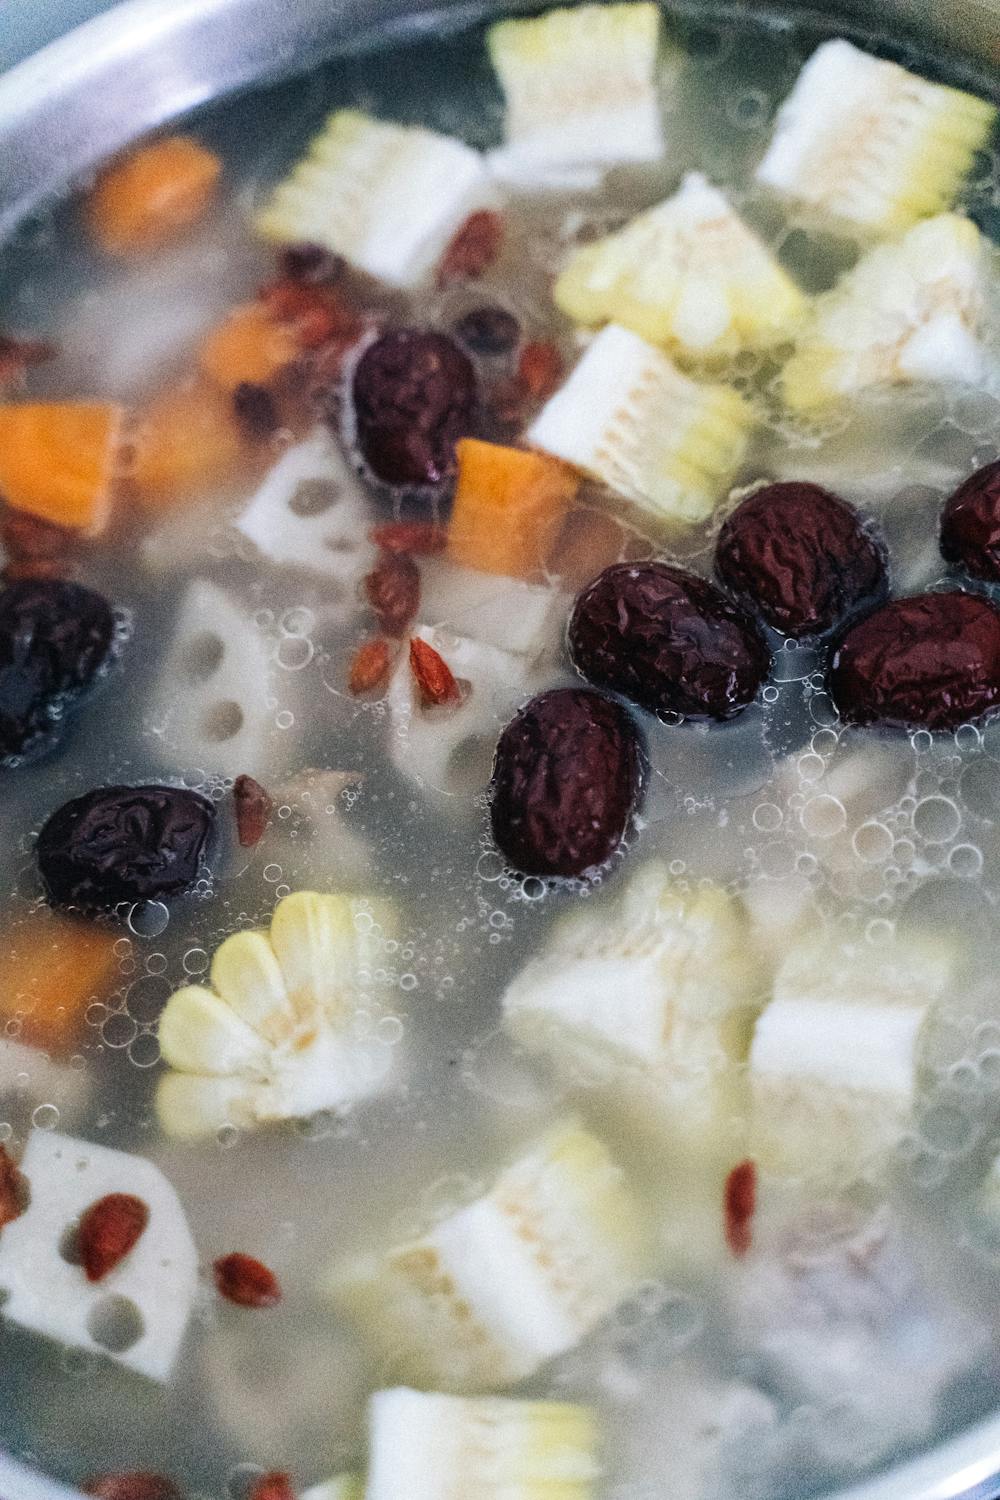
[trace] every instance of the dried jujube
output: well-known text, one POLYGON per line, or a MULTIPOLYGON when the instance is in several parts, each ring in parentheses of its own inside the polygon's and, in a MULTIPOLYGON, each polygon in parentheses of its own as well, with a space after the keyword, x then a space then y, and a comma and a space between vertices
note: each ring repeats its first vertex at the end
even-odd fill
POLYGON ((987 599, 973 593, 945 592, 924 594, 890 602, 852 627, 838 644, 832 659, 829 676, 831 693, 843 719, 856 724, 881 724, 902 728, 951 729, 979 717, 1000 704, 1000 612, 987 599))
POLYGON ((58 579, 23 579, 0 591, 0 764, 46 747, 57 735, 65 722, 65 711, 93 682, 111 657, 115 636, 115 616, 107 600, 91 589, 58 579))
POLYGON ((1000 462, 995 462, 976 471, 956 490, 947 503, 942 514, 940 536, 940 550, 946 560, 956 564, 972 577, 993 582, 1000 581, 1000 462))
POLYGON ((101 787, 69 801, 52 814, 39 833, 36 850, 37 864, 47 895, 54 905, 107 911, 122 902, 170 898, 180 894, 196 882, 216 816, 213 803, 196 792, 182 788, 149 785, 101 787))
POLYGON ((592 684, 615 691, 655 714, 725 721, 750 704, 769 670, 771 653, 755 620, 707 580, 666 563, 617 563, 605 569, 579 596, 569 624, 569 644, 573 663, 592 684))
POLYGON ((502 733, 496 750, 491 787, 491 823, 497 846, 515 868, 526 873, 545 876, 579 876, 606 863, 622 842, 640 792, 645 761, 640 737, 627 711, 613 700, 588 690, 567 688, 542 693, 526 704, 502 733))
POLYGON ((852 506, 815 484, 790 482, 767 485, 746 498, 727 519, 719 535, 716 556, 716 573, 737 599, 772 627, 794 638, 824 634, 864 605, 877 602, 887 593, 886 551, 852 506))
POLYGON ((377 479, 395 487, 422 488, 437 486, 453 477, 457 466, 455 446, 459 438, 475 435, 478 423, 478 388, 474 368, 467 354, 454 340, 440 332, 403 329, 385 333, 366 349, 353 372, 347 438, 353 438, 363 462, 377 479))

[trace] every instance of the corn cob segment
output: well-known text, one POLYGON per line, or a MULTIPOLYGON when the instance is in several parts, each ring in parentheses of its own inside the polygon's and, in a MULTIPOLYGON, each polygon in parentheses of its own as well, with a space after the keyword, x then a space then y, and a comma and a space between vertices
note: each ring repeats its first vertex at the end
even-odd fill
POLYGON ((988 358, 979 337, 985 301, 986 249, 982 234, 969 219, 953 214, 943 214, 916 225, 899 238, 871 249, 831 291, 818 299, 782 376, 782 397, 791 410, 806 413, 877 386, 900 385, 923 381, 979 383, 988 370, 988 358))
POLYGON ((375 1393, 369 1406, 369 1470, 365 1500, 548 1500, 591 1500, 599 1474, 596 1425, 592 1415, 584 1406, 548 1401, 517 1401, 497 1398, 471 1399, 399 1388, 375 1393))
POLYGON ((614 165, 655 161, 664 154, 664 144, 656 84, 660 29, 660 8, 650 2, 556 8, 534 19, 501 21, 489 30, 489 52, 506 98, 505 146, 491 153, 490 163, 497 176, 525 189, 589 189, 599 186, 603 173, 614 165))
POLYGON ((743 223, 723 194, 698 173, 688 173, 675 196, 638 216, 621 230, 577 250, 554 285, 556 305, 577 322, 593 326, 612 321, 667 349, 674 357, 701 360, 734 355, 743 349, 773 346, 787 339, 804 314, 808 301, 760 239, 743 223))
POLYGON ((747 448, 752 418, 748 407, 735 390, 722 384, 698 384, 679 371, 666 355, 623 326, 611 323, 597 335, 560 390, 548 401, 526 434, 528 442, 582 470, 646 513, 668 524, 694 524, 709 517, 739 468, 747 448))
POLYGON ((851 948, 824 938, 803 940, 788 953, 776 975, 772 1000, 758 1020, 750 1055, 753 1151, 762 1166, 777 1173, 834 1175, 882 1160, 896 1145, 910 1123, 918 1091, 925 1029, 932 1007, 946 991, 955 969, 951 947, 935 939, 911 937, 874 948, 864 943, 851 948))
POLYGON ((169 1134, 195 1136, 211 1132, 224 1122, 249 1125, 306 1115, 320 1109, 343 1109, 383 1087, 391 1055, 386 1049, 352 1036, 352 1023, 362 997, 376 990, 374 971, 385 939, 395 928, 395 916, 383 903, 359 897, 296 892, 277 904, 268 933, 247 930, 230 936, 216 952, 210 975, 211 986, 188 985, 172 994, 159 1020, 159 1044, 171 1072, 161 1080, 156 1102, 161 1123, 169 1134))
POLYGON ((650 1248, 643 1219, 622 1174, 601 1143, 571 1119, 555 1127, 501 1174, 490 1193, 449 1215, 418 1240, 334 1269, 327 1286, 336 1303, 370 1338, 399 1375, 416 1385, 461 1391, 491 1390, 511 1385, 576 1344, 628 1294, 649 1269, 650 1248))
POLYGON ((872 57, 841 38, 823 43, 807 62, 779 114, 772 142, 757 171, 757 180, 786 195, 812 205, 835 219, 881 233, 897 231, 953 205, 977 151, 987 143, 998 113, 993 106, 963 91, 927 82, 894 63, 872 57))
POLYGON ((358 269, 393 286, 407 288, 419 284, 432 269, 461 223, 475 210, 496 205, 497 195, 483 156, 460 141, 426 129, 381 122, 355 110, 335 111, 305 157, 277 187, 256 220, 260 235, 278 242, 304 241, 319 244, 340 255, 358 269))

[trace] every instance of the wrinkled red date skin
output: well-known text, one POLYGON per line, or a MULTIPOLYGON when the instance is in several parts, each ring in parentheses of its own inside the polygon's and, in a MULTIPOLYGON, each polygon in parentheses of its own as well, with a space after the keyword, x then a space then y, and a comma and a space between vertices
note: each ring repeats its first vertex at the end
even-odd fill
POLYGON ((641 791, 645 761, 640 737, 627 711, 615 701, 588 690, 567 688, 543 693, 525 705, 501 735, 495 757, 491 787, 491 823, 496 844, 513 866, 530 875, 575 877, 606 864, 622 841, 641 791))
POLYGON ((900 728, 953 729, 1000 705, 1000 613, 986 598, 973 594, 950 592, 919 595, 888 603, 850 629, 834 651, 829 674, 830 690, 843 719, 856 725, 879 724, 900 728))
POLYGON ((767 485, 743 501, 725 522, 718 539, 715 570, 723 584, 749 609, 778 631, 794 638, 822 635, 864 606, 877 602, 886 596, 888 585, 884 547, 865 526, 860 515, 850 505, 815 484, 789 482, 767 485))
POLYGON ((478 423, 478 389, 474 368, 466 353, 447 334, 403 328, 386 333, 369 346, 359 361, 351 381, 355 439, 362 459, 376 478, 391 486, 423 488, 440 485, 454 477, 457 465, 455 446, 460 437, 475 436, 478 423))
POLYGON ((980 469, 962 484, 949 499, 942 514, 939 549, 946 560, 959 566, 972 577, 992 582, 1000 582, 1000 461, 980 469))
POLYGON ((748 1159, 735 1166, 727 1177, 724 1189, 724 1225, 727 1244, 732 1253, 740 1259, 749 1252, 752 1242, 752 1222, 756 1207, 757 1171, 755 1161, 748 1159))
POLYGON ((739 713, 753 700, 770 667, 770 651, 755 621, 707 580, 662 562, 618 563, 606 568, 579 596, 568 627, 570 652, 576 669, 594 685, 617 692, 656 715, 679 714, 687 718, 725 720, 739 713))

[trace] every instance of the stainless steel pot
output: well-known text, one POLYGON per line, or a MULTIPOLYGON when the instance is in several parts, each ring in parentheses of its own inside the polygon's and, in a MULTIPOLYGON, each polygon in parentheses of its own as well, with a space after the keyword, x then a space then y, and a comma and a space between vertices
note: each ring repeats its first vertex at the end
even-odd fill
MULTIPOLYGON (((73 31, 0 78, 0 240, 50 195, 137 136, 192 108, 247 86, 296 73, 340 49, 362 47, 389 35, 425 32, 503 10, 531 8, 531 0, 251 0, 129 0, 73 31)), ((844 18, 856 32, 875 25, 879 31, 912 36, 980 73, 995 75, 1000 93, 1000 0, 876 0, 831 0, 821 8, 824 18, 844 18)), ((884 1474, 823 1500, 995 1500, 1000 1494, 1000 1410, 997 1415, 884 1474)), ((70 1500, 74 1493, 0 1454, 0 1494, 7 1500, 70 1500)), ((819 10, 800 0, 780 0, 784 9, 819 10)), ((16 29, 30 39, 31 23, 19 10, 16 29)), ((6 0, 8 4, 36 7, 42 0, 6 0)), ((4 0, 0 0, 0 28, 13 23, 3 17, 4 0)), ((739 0, 716 8, 740 10, 739 0)))

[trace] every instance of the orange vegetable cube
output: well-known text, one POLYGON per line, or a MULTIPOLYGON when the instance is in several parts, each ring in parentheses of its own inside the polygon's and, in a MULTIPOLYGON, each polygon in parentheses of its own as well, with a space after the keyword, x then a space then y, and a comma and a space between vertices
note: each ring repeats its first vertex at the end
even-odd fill
POLYGON ((140 147, 102 172, 86 203, 86 217, 92 235, 105 253, 123 259, 157 250, 183 234, 204 215, 215 196, 223 166, 218 157, 189 137, 177 135, 140 147))
POLYGON ((26 403, 0 406, 0 495, 9 505, 66 528, 97 534, 103 529, 110 511, 112 485, 117 459, 124 412, 118 405, 77 402, 59 403, 26 403))
POLYGON ((0 1035, 5 1023, 18 1021, 17 1040, 53 1051, 70 1051, 79 1039, 88 1005, 107 996, 118 964, 113 948, 119 935, 115 930, 63 916, 43 907, 20 923, 0 933, 0 1035))
POLYGON ((579 478, 567 466, 549 456, 465 438, 458 443, 458 479, 449 531, 448 550, 454 562, 487 572, 523 577, 544 567, 553 542, 579 486, 579 478))
POLYGON ((232 392, 242 383, 266 385, 298 356, 299 346, 291 327, 276 320, 261 302, 252 302, 236 308, 204 341, 199 352, 199 362, 202 372, 224 391, 232 392))
POLYGON ((249 456, 230 399, 205 382, 191 381, 163 393, 139 414, 134 437, 134 460, 129 475, 140 502, 155 506, 198 497, 203 491, 233 482, 249 469, 249 456))

